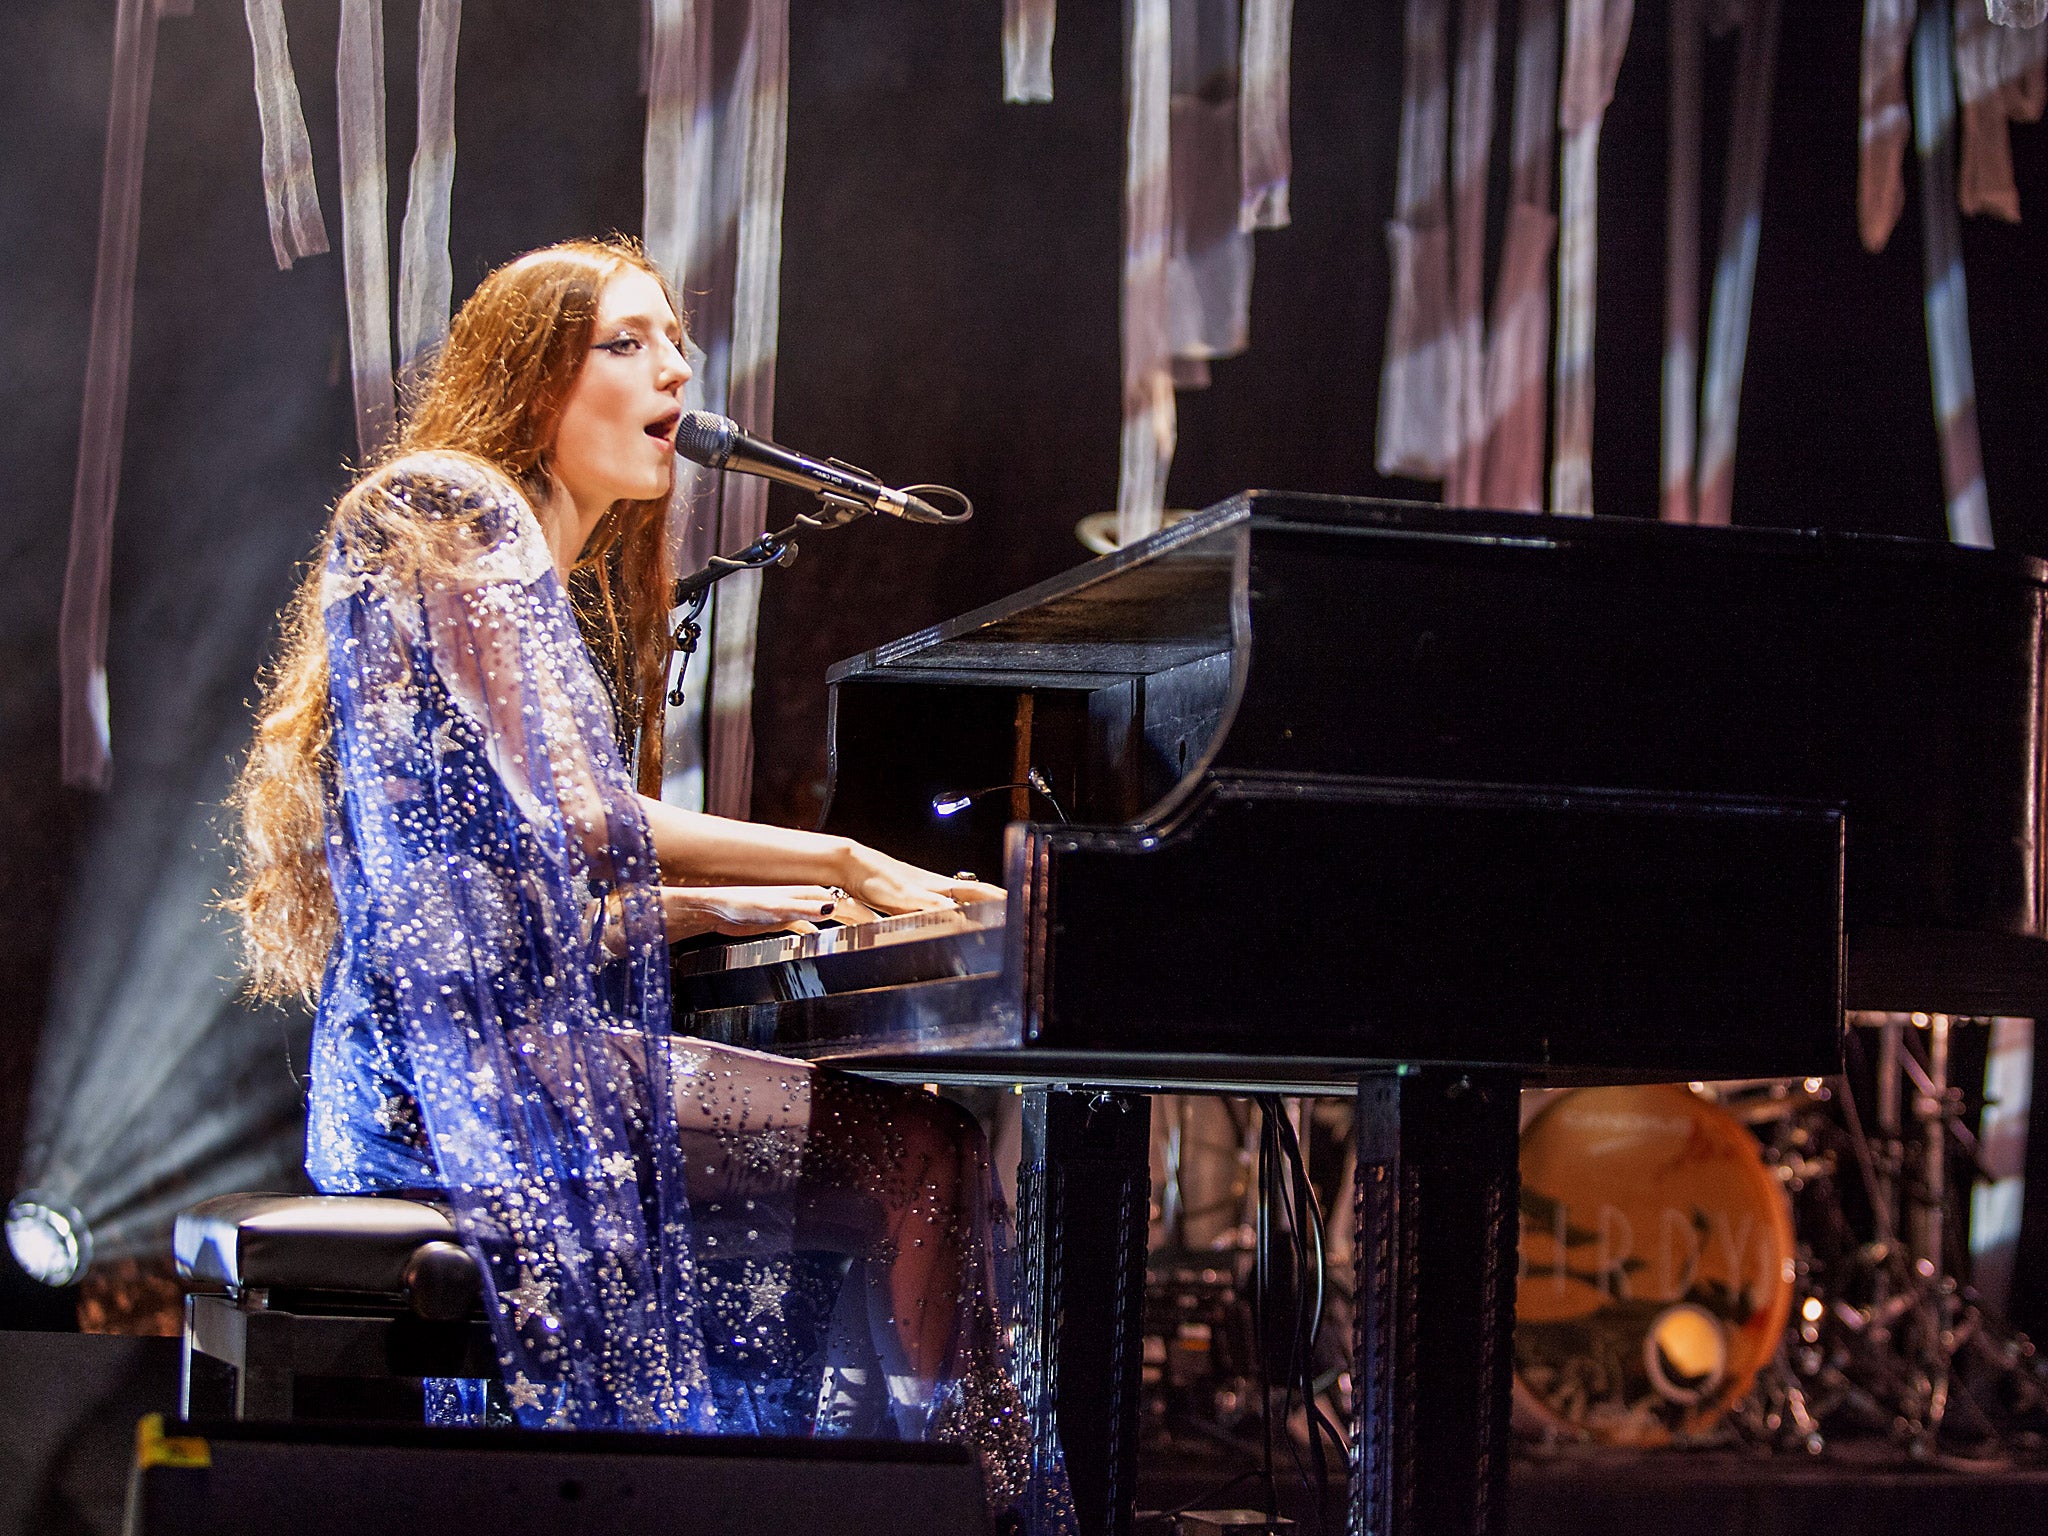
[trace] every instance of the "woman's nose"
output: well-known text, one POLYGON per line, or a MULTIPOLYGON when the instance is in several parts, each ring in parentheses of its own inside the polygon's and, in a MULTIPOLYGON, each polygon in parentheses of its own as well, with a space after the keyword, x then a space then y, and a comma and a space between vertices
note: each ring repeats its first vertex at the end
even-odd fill
POLYGON ((661 350, 661 360, 662 364, 660 384, 662 388, 677 387, 688 382, 693 373, 686 356, 677 344, 664 339, 661 350))

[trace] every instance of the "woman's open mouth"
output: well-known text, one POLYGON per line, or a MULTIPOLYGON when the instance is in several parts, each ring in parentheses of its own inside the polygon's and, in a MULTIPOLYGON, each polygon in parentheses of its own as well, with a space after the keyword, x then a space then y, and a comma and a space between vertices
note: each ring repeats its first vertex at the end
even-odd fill
POLYGON ((663 415, 645 426, 644 431, 650 437, 661 441, 672 450, 675 430, 682 414, 679 408, 663 415))

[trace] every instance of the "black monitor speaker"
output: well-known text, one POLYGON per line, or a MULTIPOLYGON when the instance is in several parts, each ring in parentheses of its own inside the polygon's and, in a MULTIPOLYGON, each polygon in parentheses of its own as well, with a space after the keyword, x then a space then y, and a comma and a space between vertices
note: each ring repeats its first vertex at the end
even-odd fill
POLYGON ((926 1536, 990 1532, 979 1465, 963 1447, 862 1441, 746 1439, 529 1431, 201 1423, 142 1429, 124 1536, 416 1536, 792 1536, 926 1536))

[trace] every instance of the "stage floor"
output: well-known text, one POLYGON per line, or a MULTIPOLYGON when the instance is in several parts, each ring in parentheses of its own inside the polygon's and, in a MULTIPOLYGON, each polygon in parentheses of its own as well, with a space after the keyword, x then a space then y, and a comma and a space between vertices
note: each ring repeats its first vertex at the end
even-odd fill
MULTIPOLYGON (((1651 1453, 1571 1450, 1514 1463, 1506 1536, 1997 1536, 2048 1531, 2048 1460, 2025 1466, 1906 1466, 1889 1447, 1873 1442, 1838 1442, 1818 1459, 1724 1451, 1651 1453)), ((0 1330, 0 1536, 118 1536, 136 1420, 144 1413, 174 1410, 177 1341, 0 1330)), ((1253 1507, 1260 1502, 1255 1482, 1210 1496, 1244 1461, 1221 1451, 1215 1456, 1153 1456, 1140 1464, 1140 1508, 1253 1507)), ((1283 1506, 1313 1532, 1312 1516, 1290 1471, 1281 1487, 1283 1506)), ((1323 1528, 1333 1536, 1343 1530, 1341 1499, 1331 1499, 1323 1528)), ((1165 1529, 1157 1520, 1139 1525, 1141 1534, 1165 1529)))
MULTIPOLYGON (((2048 1459, 2026 1465, 1952 1464, 1914 1467, 1882 1441, 1839 1441, 1818 1457, 1722 1450, 1648 1452, 1571 1448, 1540 1457, 1518 1457, 1512 1466, 1506 1536, 1997 1536, 2048 1533, 2048 1459)), ((1232 1458, 1155 1457, 1140 1466, 1140 1509, 1173 1510, 1200 1498, 1196 1507, 1248 1508, 1260 1505, 1259 1483, 1250 1480, 1211 1500, 1208 1493, 1243 1464, 1232 1458)), ((1305 1534, 1315 1531, 1312 1506, 1291 1466, 1279 1489, 1282 1508, 1305 1534)), ((1333 1497, 1325 1507, 1323 1530, 1332 1536, 1343 1532, 1342 1497, 1333 1497)), ((1160 1518, 1139 1522, 1139 1536, 1153 1536, 1169 1527, 1160 1518)))

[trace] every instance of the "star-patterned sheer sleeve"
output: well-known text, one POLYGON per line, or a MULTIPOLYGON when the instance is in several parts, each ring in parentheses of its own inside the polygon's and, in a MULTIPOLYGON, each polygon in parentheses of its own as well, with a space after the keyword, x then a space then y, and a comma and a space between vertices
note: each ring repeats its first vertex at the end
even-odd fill
POLYGON ((397 1181, 444 1191, 466 1243, 481 1257, 501 1366, 523 1422, 707 1430, 714 1419, 693 1285, 681 1145, 649 1129, 670 1124, 666 956, 654 853, 614 739, 613 722, 533 514, 510 486, 460 459, 404 459, 352 492, 336 517, 321 594, 329 656, 333 773, 328 855, 343 929, 322 1001, 308 1167, 329 1188, 397 1181), (602 942, 606 905, 625 929, 621 954, 602 942))
MULTIPOLYGON (((507 1411, 521 1424, 779 1435, 854 1434, 967 1441, 981 1450, 993 1502, 1036 1532, 1071 1529, 1071 1504, 1056 1453, 1035 1452, 1005 1354, 1004 1216, 979 1128, 937 1097, 672 1035, 658 869, 612 713, 532 512, 508 483, 468 460, 402 459, 350 495, 337 515, 322 582, 333 725, 328 860, 342 925, 316 1019, 307 1167, 322 1189, 436 1191, 483 1265, 507 1411)), ((480 1408, 473 1391, 439 1383, 429 1397, 447 1416, 480 1408)))

